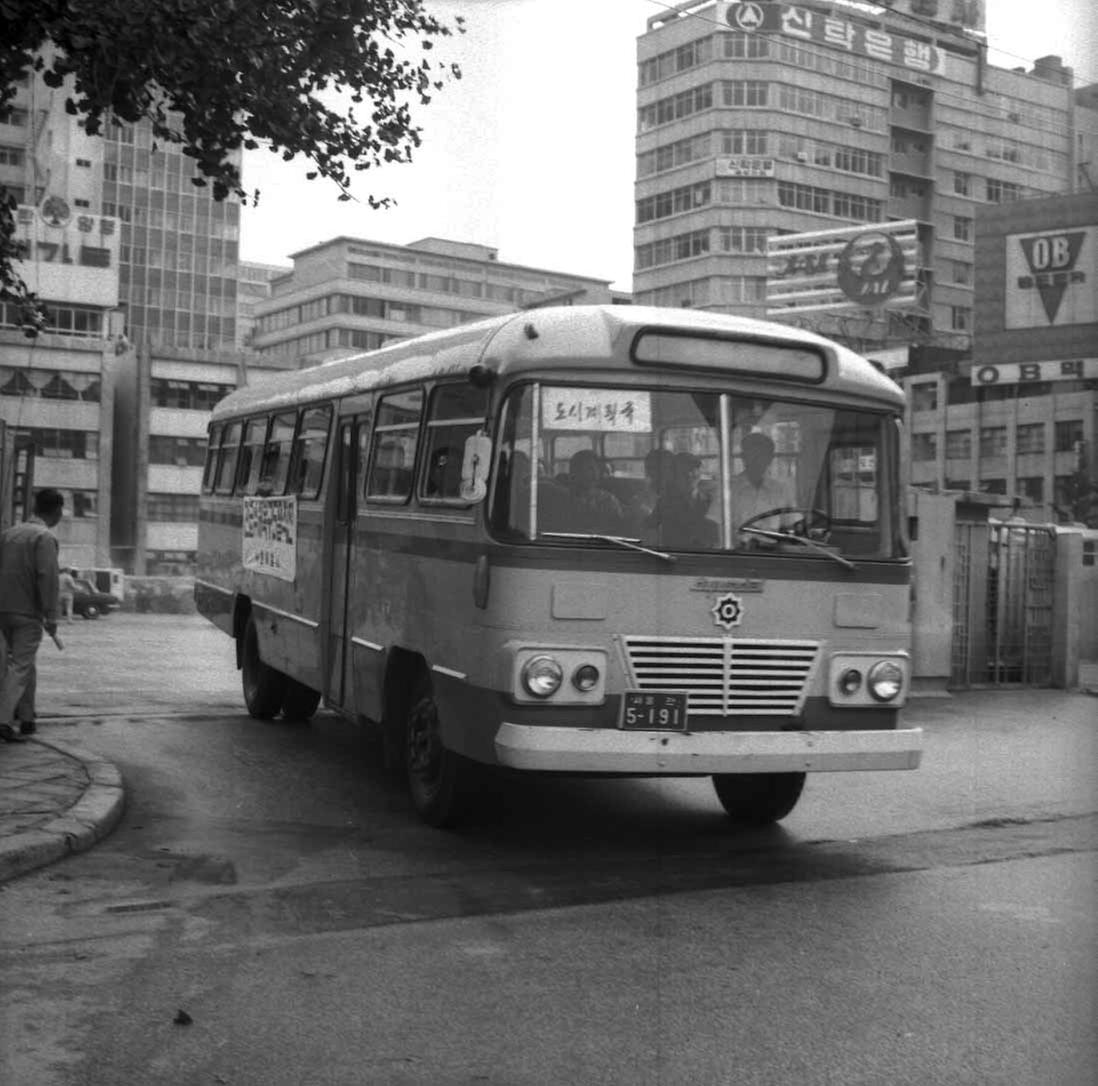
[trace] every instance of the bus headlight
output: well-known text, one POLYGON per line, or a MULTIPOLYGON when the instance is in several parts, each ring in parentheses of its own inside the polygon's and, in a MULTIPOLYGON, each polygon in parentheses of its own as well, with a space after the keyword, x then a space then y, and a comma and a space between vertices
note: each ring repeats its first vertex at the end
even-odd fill
POLYGON ((596 688, 600 679, 600 673, 598 668, 591 664, 585 664, 576 669, 572 675, 572 683, 575 689, 583 693, 588 693, 596 688))
POLYGON ((521 679, 524 688, 532 696, 538 698, 549 698, 559 689, 563 679, 563 671, 559 663, 551 656, 539 655, 531 658, 522 666, 521 679))
POLYGON ((895 700, 903 689, 904 671, 895 661, 883 660, 873 665, 868 672, 867 681, 867 687, 872 697, 881 703, 895 700))

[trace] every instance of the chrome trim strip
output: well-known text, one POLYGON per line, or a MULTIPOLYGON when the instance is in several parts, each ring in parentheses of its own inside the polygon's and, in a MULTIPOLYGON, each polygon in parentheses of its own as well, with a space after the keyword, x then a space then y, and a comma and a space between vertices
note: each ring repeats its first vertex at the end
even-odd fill
POLYGON ((201 579, 195 578, 195 585, 214 590, 228 596, 234 595, 234 591, 201 579))
POLYGON ((432 665, 431 670, 440 674, 463 681, 467 679, 467 673, 461 672, 439 665, 432 665))
POLYGON ((384 651, 383 646, 363 639, 353 635, 350 640, 352 644, 361 647, 380 653, 384 651))
POLYGON ((252 600, 252 606, 261 609, 306 626, 311 629, 315 629, 319 628, 319 622, 302 617, 285 611, 266 603, 256 600, 252 600))

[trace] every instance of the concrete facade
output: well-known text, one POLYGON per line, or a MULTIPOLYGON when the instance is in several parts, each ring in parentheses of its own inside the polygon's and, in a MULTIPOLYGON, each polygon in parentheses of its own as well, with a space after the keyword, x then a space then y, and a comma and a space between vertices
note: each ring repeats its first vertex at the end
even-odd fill
POLYGON ((684 3, 652 17, 638 43, 638 113, 634 295, 637 304, 686 305, 753 316, 765 315, 768 235, 824 230, 850 224, 916 219, 922 253, 918 303, 913 309, 862 309, 812 319, 813 328, 861 347, 934 339, 964 348, 974 332, 975 220, 982 205, 1068 191, 1080 181, 1071 73, 1055 57, 1043 58, 1030 72, 989 67, 981 42, 956 25, 886 10, 872 16, 862 5, 802 3, 753 6, 765 13, 763 26, 742 25, 746 4, 684 3))
POLYGON ((609 291, 608 280, 548 271, 500 262, 495 248, 429 237, 405 246, 341 237, 293 254, 293 271, 272 281, 270 299, 256 303, 252 347, 262 355, 283 354, 299 358, 303 365, 378 347, 385 343, 513 311, 562 294, 594 304, 620 300, 609 291))

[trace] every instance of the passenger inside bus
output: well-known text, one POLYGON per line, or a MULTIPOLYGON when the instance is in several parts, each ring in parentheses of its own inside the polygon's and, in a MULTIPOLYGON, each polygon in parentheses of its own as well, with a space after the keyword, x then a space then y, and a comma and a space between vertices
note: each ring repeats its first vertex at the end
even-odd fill
POLYGON ((459 452, 447 446, 441 446, 432 453, 427 475, 425 491, 426 496, 440 498, 460 498, 462 462, 459 452))
POLYGON ((625 515, 621 504, 611 492, 601 485, 602 473, 598 457, 592 449, 581 449, 572 456, 569 465, 568 487, 571 499, 571 530, 579 532, 614 533, 620 532, 624 525, 625 515))
POLYGON ((719 539, 719 526, 705 515, 710 501, 699 489, 702 461, 689 452, 678 452, 671 457, 663 486, 653 512, 648 521, 649 532, 653 532, 658 545, 675 549, 711 549, 717 546, 719 539))

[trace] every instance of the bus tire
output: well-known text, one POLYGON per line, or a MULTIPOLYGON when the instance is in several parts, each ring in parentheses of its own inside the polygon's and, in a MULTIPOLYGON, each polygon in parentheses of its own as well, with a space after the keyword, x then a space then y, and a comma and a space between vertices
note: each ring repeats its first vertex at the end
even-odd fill
POLYGON ((249 713, 254 719, 267 720, 273 719, 282 708, 287 679, 283 673, 263 663, 259 654, 258 637, 254 620, 249 615, 243 634, 242 667, 242 685, 245 703, 249 713))
POLYGON ((282 715, 285 720, 298 723, 305 723, 309 721, 317 710, 321 697, 320 693, 289 677, 285 678, 285 688, 282 700, 282 715))
POLYGON ((803 790, 806 773, 781 773, 718 774, 713 776, 713 784, 718 798, 729 817, 738 824, 749 826, 765 826, 781 820, 793 810, 803 790))
POLYGON ((409 791, 413 805, 420 818, 428 824, 437 828, 451 827, 458 823, 467 810, 473 766, 467 759, 443 746, 441 740, 438 709, 428 676, 421 671, 413 683, 404 733, 404 760, 409 791))

